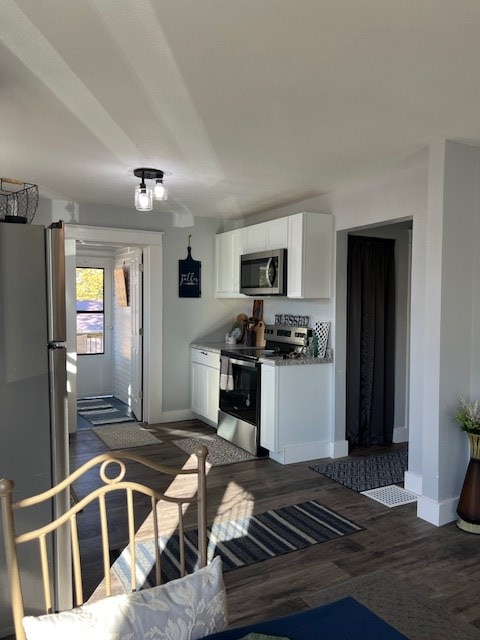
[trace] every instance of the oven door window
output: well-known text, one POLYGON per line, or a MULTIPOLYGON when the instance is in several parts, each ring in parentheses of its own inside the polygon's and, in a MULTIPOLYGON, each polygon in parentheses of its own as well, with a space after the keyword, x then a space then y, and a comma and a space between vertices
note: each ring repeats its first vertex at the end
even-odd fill
POLYGON ((221 374, 220 383, 219 406, 220 410, 256 426, 258 422, 257 405, 257 396, 259 376, 259 371, 257 365, 253 363, 242 363, 238 360, 232 360, 225 356, 221 356, 221 374), (228 380, 224 379, 227 375, 228 380))

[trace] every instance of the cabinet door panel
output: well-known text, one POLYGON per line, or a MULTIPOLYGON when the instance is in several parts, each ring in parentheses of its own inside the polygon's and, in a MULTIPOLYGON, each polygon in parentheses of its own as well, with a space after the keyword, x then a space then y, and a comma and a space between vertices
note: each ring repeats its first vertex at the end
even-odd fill
POLYGON ((219 370, 211 367, 206 367, 206 399, 207 403, 206 410, 206 417, 216 424, 217 424, 218 420, 219 392, 220 374, 219 370))
POLYGON ((260 442, 261 446, 273 452, 278 451, 278 438, 277 409, 278 397, 276 391, 276 367, 272 366, 262 365, 261 374, 261 406, 260 410, 261 414, 260 442))
POLYGON ((217 234, 216 239, 216 293, 217 297, 245 297, 240 292, 240 257, 244 250, 244 228, 233 231, 217 234))
POLYGON ((282 248, 286 248, 288 245, 288 218, 286 217, 280 219, 271 221, 266 224, 266 242, 265 240, 266 250, 270 250, 282 248))
POLYGON ((298 297, 302 297, 303 293, 302 289, 303 275, 303 218, 302 214, 289 216, 288 223, 288 250, 287 259, 288 265, 287 296, 293 298, 298 297))
POLYGON ((193 412, 206 417, 207 405, 206 399, 207 397, 207 377, 205 371, 206 367, 197 363, 192 363, 191 376, 191 407, 193 412))
POLYGON ((244 253, 251 253, 258 252, 266 250, 266 228, 264 224, 258 224, 245 228, 245 249, 244 253))

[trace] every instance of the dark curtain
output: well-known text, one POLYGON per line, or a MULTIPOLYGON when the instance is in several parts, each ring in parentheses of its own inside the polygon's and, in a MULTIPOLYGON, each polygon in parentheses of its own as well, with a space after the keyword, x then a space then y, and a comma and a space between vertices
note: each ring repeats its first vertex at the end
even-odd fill
POLYGON ((393 432, 394 404, 395 309, 395 275, 394 248, 395 240, 357 236, 348 236, 347 312, 347 360, 346 367, 347 387, 346 410, 346 437, 351 448, 392 443, 393 432))

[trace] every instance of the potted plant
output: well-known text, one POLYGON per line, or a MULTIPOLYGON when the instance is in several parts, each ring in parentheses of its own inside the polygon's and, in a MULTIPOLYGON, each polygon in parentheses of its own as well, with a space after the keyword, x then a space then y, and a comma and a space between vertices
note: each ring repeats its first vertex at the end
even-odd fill
POLYGON ((480 401, 467 402, 464 398, 459 397, 460 409, 454 417, 462 431, 466 432, 470 446, 470 459, 458 504, 457 511, 459 518, 456 525, 463 530, 473 533, 480 534, 480 401))

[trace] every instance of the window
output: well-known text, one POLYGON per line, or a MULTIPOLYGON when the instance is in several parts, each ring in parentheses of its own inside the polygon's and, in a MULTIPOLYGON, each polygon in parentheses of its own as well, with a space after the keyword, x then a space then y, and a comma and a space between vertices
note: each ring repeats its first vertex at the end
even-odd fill
POLYGON ((78 355, 99 354, 104 354, 104 331, 105 327, 104 312, 105 273, 103 268, 76 267, 76 301, 77 351, 78 355))

